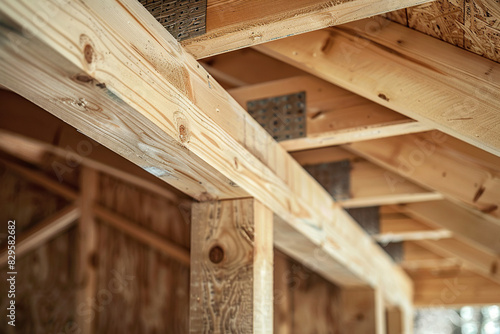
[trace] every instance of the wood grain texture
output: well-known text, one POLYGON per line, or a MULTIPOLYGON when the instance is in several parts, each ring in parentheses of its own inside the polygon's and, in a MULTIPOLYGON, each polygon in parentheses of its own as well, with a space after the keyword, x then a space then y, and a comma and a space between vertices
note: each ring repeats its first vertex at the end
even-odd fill
POLYGON ((319 246, 329 261, 343 271, 344 285, 360 280, 372 286, 387 286, 383 290, 388 300, 397 304, 408 302, 412 287, 403 271, 394 265, 388 256, 335 204, 330 196, 255 122, 249 120, 246 113, 159 24, 148 12, 135 1, 72 3, 63 9, 49 0, 34 2, 9 1, 2 8, 2 26, 0 56, 6 65, 0 69, 2 81, 83 132, 195 198, 205 200, 251 196, 259 200, 291 226, 297 240, 314 245, 304 257, 313 255, 319 246), (51 30, 39 29, 20 12, 29 15, 54 7, 59 9, 57 18, 51 21, 51 30), (22 31, 37 31, 29 41, 22 31), (34 80, 38 85, 26 85, 26 80, 34 80))
POLYGON ((304 91, 306 95, 306 131, 307 137, 281 141, 280 144, 288 151, 305 150, 354 142, 430 130, 430 128, 414 121, 402 115, 336 86, 312 76, 300 76, 230 90, 229 92, 245 110, 249 101, 295 93, 304 91))
POLYGON ((471 53, 384 19, 375 18, 368 20, 363 20, 333 28, 292 37, 257 46, 258 50, 294 65, 319 77, 423 123, 436 128, 448 134, 496 155, 500 155, 500 122, 497 102, 500 98, 500 65, 471 53))
POLYGON ((222 0, 208 1, 207 14, 207 34, 187 40, 182 43, 185 48, 197 58, 201 58, 302 33, 369 17, 386 12, 427 2, 429 0, 409 0, 405 1, 397 0, 340 0, 332 1, 298 0, 293 1, 279 0, 273 2, 272 7, 264 1, 248 1, 236 0, 232 1, 222 0))
POLYGON ((251 199, 193 203, 192 221, 191 275, 190 333, 225 333, 229 332, 246 333, 271 333, 273 326, 272 278, 273 272, 272 213, 261 204, 251 199))

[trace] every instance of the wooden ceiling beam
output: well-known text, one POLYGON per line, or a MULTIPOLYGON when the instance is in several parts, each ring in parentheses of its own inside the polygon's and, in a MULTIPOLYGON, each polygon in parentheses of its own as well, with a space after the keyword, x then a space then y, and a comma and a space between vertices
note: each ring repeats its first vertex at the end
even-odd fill
POLYGON ((281 0, 276 0, 271 3, 263 1, 243 1, 209 0, 207 4, 206 25, 206 34, 183 41, 182 45, 193 55, 198 59, 267 42, 273 40, 369 17, 387 12, 428 2, 431 0, 356 0, 352 1, 298 0, 293 1, 281 0))
POLYGON ((410 203, 398 206, 398 209, 415 219, 426 223, 437 228, 444 228, 452 232, 455 237, 473 246, 495 254, 500 254, 500 225, 491 217, 471 209, 467 209, 445 200, 440 201, 423 202, 415 203, 410 203))
POLYGON ((414 305, 418 308, 439 307, 452 307, 471 306, 476 305, 481 306, 500 303, 500 285, 492 281, 468 271, 462 271, 458 275, 439 277, 422 277, 414 279, 415 291, 414 305))
POLYGON ((308 75, 295 77, 229 90, 229 92, 245 110, 249 101, 301 92, 305 92, 306 96, 306 137, 279 141, 288 152, 312 149, 354 142, 400 135, 431 130, 429 126, 424 125, 387 108, 325 81, 313 76, 308 75))
POLYGON ((429 190, 406 180, 394 173, 378 166, 355 155, 334 147, 323 148, 321 149, 295 152, 291 155, 303 166, 342 161, 348 159, 350 163, 349 182, 349 194, 350 198, 338 201, 343 207, 347 208, 388 205, 390 204, 407 203, 425 201, 440 200, 444 198, 440 193, 429 190), (398 180, 398 187, 393 187, 394 180, 398 180))
POLYGON ((498 104, 500 97, 500 64, 494 62, 380 17, 376 17, 280 40, 256 46, 258 50, 297 67, 303 70, 409 117, 498 156, 500 155, 500 114, 498 104))
POLYGON ((454 238, 444 239, 435 241, 431 240, 425 240, 417 241, 416 244, 430 251, 446 258, 455 258, 462 262, 465 267, 475 271, 482 276, 500 283, 500 272, 498 268, 500 264, 500 256, 480 250, 454 238))
POLYGON ((437 240, 446 238, 450 238, 453 234, 449 231, 444 229, 439 229, 441 230, 421 231, 406 232, 394 233, 385 233, 377 234, 372 236, 375 240, 383 244, 393 242, 411 241, 428 240, 437 240))
POLYGON ((447 197, 467 204, 500 219, 500 158, 437 131, 402 136, 395 138, 388 138, 365 142, 359 142, 344 146, 344 148, 404 178, 387 179, 393 189, 403 186, 409 180, 427 188, 437 191, 447 197))
POLYGON ((304 251, 299 257, 306 266, 314 267, 320 253, 325 255, 326 262, 337 268, 339 275, 326 277, 340 285, 369 285, 380 289, 389 303, 407 305, 413 289, 408 277, 294 160, 249 116, 139 3, 131 0, 112 3, 96 1, 73 2, 69 5, 42 1, 5 1, 0 11, 0 32, 1 83, 33 101, 94 139, 193 197, 202 201, 229 198, 254 197, 274 212, 298 241, 292 245, 282 244, 283 248, 293 253, 299 243, 311 243, 314 247, 304 251), (28 17, 42 13, 49 7, 58 14, 43 30, 28 17))

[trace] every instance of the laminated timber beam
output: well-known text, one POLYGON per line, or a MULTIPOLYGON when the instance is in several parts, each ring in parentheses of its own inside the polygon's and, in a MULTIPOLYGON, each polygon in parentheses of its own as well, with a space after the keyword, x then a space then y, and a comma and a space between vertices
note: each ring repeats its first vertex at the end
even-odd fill
POLYGON ((296 241, 287 245, 285 238, 275 238, 275 244, 287 252, 296 255, 303 264, 323 273, 326 278, 340 285, 369 285, 380 289, 388 303, 409 306, 412 290, 410 280, 306 172, 242 109, 140 4, 134 1, 107 2, 93 1, 63 3, 56 1, 3 1, 0 13, 1 26, 0 33, 1 84, 28 98, 89 136, 196 199, 204 201, 253 197, 275 213, 275 227, 279 235, 284 230, 296 241), (52 20, 41 29, 30 17, 46 12, 51 7, 52 20))
POLYGON ((498 104, 500 97, 500 64, 494 62, 403 26, 378 17, 275 41, 257 46, 258 50, 297 67, 303 70, 409 117, 498 156, 500 155, 500 116, 498 104))
POLYGON ((296 138, 279 141, 288 152, 312 149, 361 141, 431 130, 431 128, 404 116, 387 108, 325 81, 313 76, 300 76, 229 90, 229 93, 246 109, 248 102, 265 98, 282 96, 298 92, 305 92, 305 106, 306 136, 302 138, 296 138))
POLYGON ((356 0, 352 1, 344 0, 333 1, 317 0, 297 0, 293 1, 277 0, 271 3, 264 1, 208 0, 207 4, 206 27, 206 34, 183 41, 182 44, 186 50, 199 59, 229 51, 247 47, 277 39, 369 17, 387 12, 428 2, 430 0, 356 0))

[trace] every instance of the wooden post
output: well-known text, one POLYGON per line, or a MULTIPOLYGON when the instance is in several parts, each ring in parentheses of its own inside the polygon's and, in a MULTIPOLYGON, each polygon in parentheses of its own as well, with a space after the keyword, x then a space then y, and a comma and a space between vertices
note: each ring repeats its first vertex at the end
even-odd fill
POLYGON ((273 329, 273 225, 273 213, 255 199, 239 199, 237 200, 213 201, 194 204, 192 210, 191 274, 190 333, 272 333, 273 329))
POLYGON ((93 204, 97 194, 98 178, 98 173, 93 169, 86 167, 82 167, 80 181, 80 185, 81 197, 80 201, 81 209, 81 217, 78 225, 79 241, 79 256, 78 260, 79 276, 81 284, 77 297, 77 322, 81 334, 90 334, 94 333, 96 313, 89 317, 88 310, 90 310, 97 290, 97 270, 96 266, 97 248, 97 227, 93 210, 93 204))
POLYGON ((351 288, 342 290, 341 297, 342 310, 341 323, 341 334, 347 334, 353 333, 360 334, 386 334, 386 329, 385 312, 382 294, 378 291, 368 288, 358 287, 360 288, 351 288))
POLYGON ((387 328, 387 334, 403 334, 403 322, 402 313, 400 309, 398 308, 390 308, 386 310, 387 328))

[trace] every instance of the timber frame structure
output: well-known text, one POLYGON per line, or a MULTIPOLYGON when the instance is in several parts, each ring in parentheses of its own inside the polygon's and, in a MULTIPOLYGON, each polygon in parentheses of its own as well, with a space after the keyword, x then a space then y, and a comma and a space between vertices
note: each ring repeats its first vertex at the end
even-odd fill
MULTIPOLYGON (((273 247, 340 289, 337 301, 341 313, 334 333, 412 333, 414 307, 442 305, 478 305, 500 303, 500 44, 500 10, 488 0, 462 1, 462 14, 471 6, 476 16, 464 24, 469 35, 458 38, 454 23, 425 19, 447 9, 448 1, 409 0, 291 1, 276 0, 271 9, 267 1, 208 0, 206 33, 178 42, 137 0, 0 0, 0 78, 2 105, 0 144, 2 166, 64 198, 71 203, 23 233, 18 242, 18 257, 33 250, 78 222, 80 275, 85 283, 75 297, 82 302, 96 294, 100 274, 90 263, 99 247, 98 219, 190 268, 189 332, 194 333, 272 333, 293 333, 292 325, 277 326, 275 310, 283 318, 291 310, 273 303, 273 284, 286 269, 273 255, 273 247), (105 207, 96 189, 107 173, 179 205, 187 205, 191 228, 190 247, 169 241, 105 207), (297 113, 304 123, 300 137, 277 141, 246 109, 253 104, 298 93, 305 98, 297 113), (41 165, 44 153, 62 160, 70 154, 67 147, 88 140, 91 156, 79 158, 82 166, 77 191, 25 165, 41 165), (481 32, 479 8, 496 14, 491 35, 481 32), (38 106, 78 130, 44 121, 38 106), (334 181, 324 181, 324 169, 336 172, 334 181), (111 150, 137 166, 110 156, 111 150), (31 128, 22 126, 29 119, 39 120, 31 128)), ((98 332, 96 323, 81 320, 83 334, 98 332)), ((8 260, 4 251, 2 265, 8 260)))

